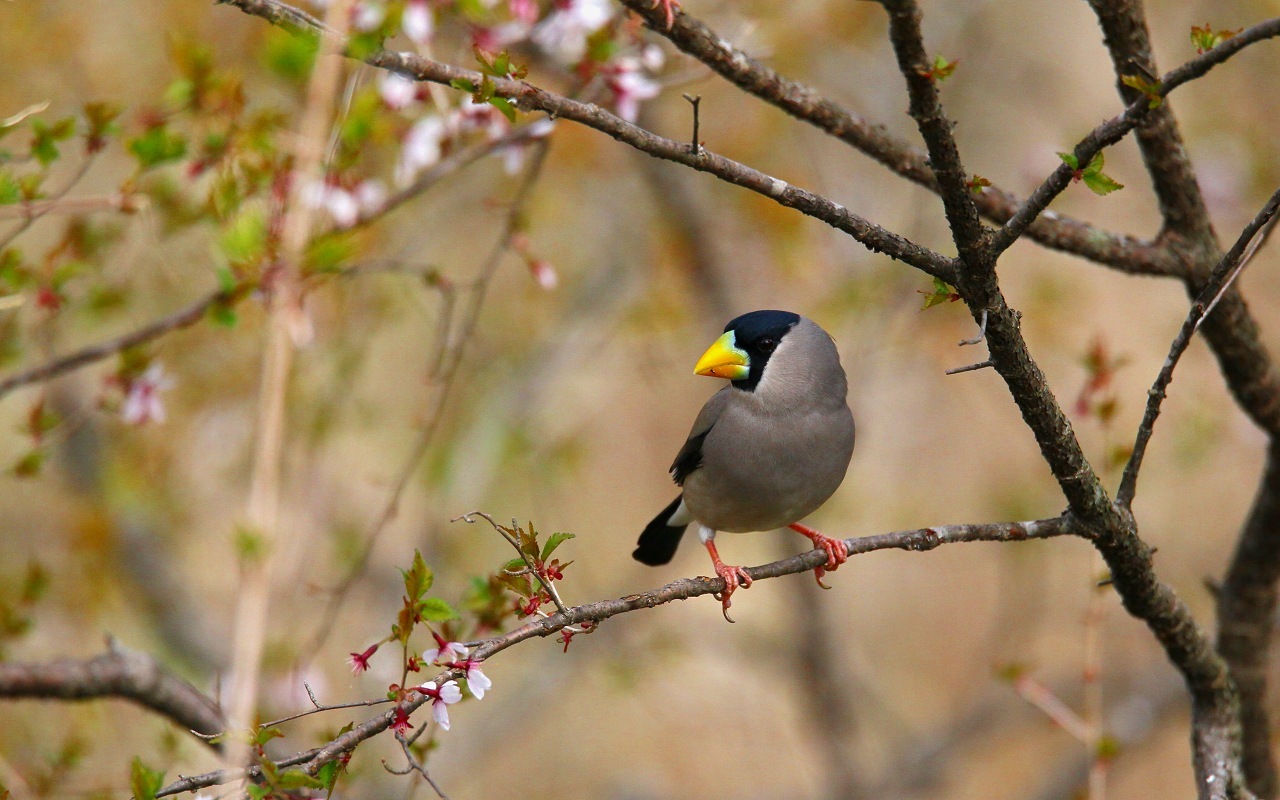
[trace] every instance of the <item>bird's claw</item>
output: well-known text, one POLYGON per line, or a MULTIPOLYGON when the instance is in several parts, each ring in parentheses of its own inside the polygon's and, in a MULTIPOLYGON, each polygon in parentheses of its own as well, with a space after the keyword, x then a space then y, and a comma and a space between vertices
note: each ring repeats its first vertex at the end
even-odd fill
POLYGON ((848 548, 842 540, 826 536, 813 529, 799 523, 795 523, 789 527, 813 541, 815 548, 823 550, 827 556, 827 560, 822 566, 815 568, 815 578, 819 586, 824 589, 829 589, 822 579, 828 571, 834 571, 848 560, 848 548))
POLYGON ((713 596, 721 601, 724 618, 731 623, 736 622, 727 614, 731 604, 731 596, 739 587, 750 588, 753 580, 743 567, 726 565, 722 563, 715 563, 714 568, 716 573, 725 583, 725 589, 713 596))

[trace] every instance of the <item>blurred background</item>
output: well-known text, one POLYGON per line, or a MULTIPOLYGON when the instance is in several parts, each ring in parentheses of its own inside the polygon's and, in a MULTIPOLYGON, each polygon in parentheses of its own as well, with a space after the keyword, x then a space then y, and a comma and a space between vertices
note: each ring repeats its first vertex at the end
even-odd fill
MULTIPOLYGON (((1003 384, 991 370, 946 377, 944 370, 984 359, 982 347, 956 347, 975 327, 958 303, 920 311, 929 279, 769 200, 637 153, 595 132, 560 122, 526 211, 525 248, 555 270, 559 285, 547 290, 516 253, 497 269, 442 413, 432 413, 444 385, 433 373, 448 294, 392 269, 315 282, 307 299, 316 338, 298 353, 289 389, 283 518, 298 542, 272 595, 262 715, 274 718, 307 708, 304 679, 326 704, 375 697, 400 676, 392 653, 353 677, 346 656, 385 636, 401 600, 400 573, 417 547, 437 572, 436 593, 453 601, 512 555, 490 528, 449 520, 474 509, 577 535, 558 554, 574 561, 559 589, 570 605, 616 597, 710 570, 706 553, 690 539, 668 567, 647 569, 629 558, 639 531, 676 493, 666 471, 699 407, 719 384, 692 375, 692 364, 732 316, 755 308, 788 308, 815 319, 836 337, 848 375, 860 440, 843 489, 809 521, 830 535, 852 536, 952 523, 1032 519, 1057 515, 1065 504, 1003 384), (349 574, 424 426, 439 428, 325 639, 315 648, 331 589, 349 574)), ((449 797, 664 798, 1070 798, 1080 790, 1087 749, 1018 694, 1000 672, 1029 675, 1083 715, 1086 654, 1097 642, 1102 720, 1121 746, 1107 777, 1110 798, 1194 797, 1182 685, 1145 629, 1095 586, 1102 568, 1086 542, 1063 539, 1023 544, 950 546, 924 554, 885 552, 854 558, 821 593, 807 574, 762 582, 735 597, 733 627, 710 597, 625 615, 572 642, 530 641, 493 659, 491 694, 453 709, 453 730, 439 735, 428 766, 449 797)), ((98 654, 108 633, 216 695, 226 680, 238 577, 235 531, 245 517, 265 316, 251 297, 232 328, 204 322, 164 337, 146 350, 167 375, 164 422, 128 425, 111 401, 114 359, 0 400, 0 597, 31 625, 5 635, 4 658, 30 662, 98 654), (41 399, 61 420, 40 445, 48 459, 31 471, 29 417, 41 399), (17 600, 31 564, 48 572, 48 592, 33 605, 17 600)), ((1025 197, 1092 126, 1119 111, 1110 63, 1086 3, 954 1, 925 3, 928 46, 960 65, 942 89, 969 170, 1025 197)), ((247 106, 278 109, 295 126, 300 93, 270 67, 271 30, 264 21, 209 2, 21 0, 0 4, 0 118, 46 99, 57 117, 99 98, 122 104, 127 136, 174 82, 176 38, 211 46, 218 66, 243 79, 247 106)), ((1177 282, 1127 276, 1021 242, 1001 260, 1002 283, 1032 348, 1090 455, 1114 488, 1113 452, 1131 442, 1148 388, 1187 307, 1177 282), (1111 385, 1077 409, 1091 352, 1117 367, 1111 385)), ((1255 488, 1265 441, 1230 401, 1207 349, 1197 341, 1181 363, 1148 455, 1135 510, 1161 576, 1211 626, 1210 582, 1221 575, 1255 488)), ((920 243, 952 253, 939 201, 841 144, 744 95, 647 34, 667 52, 661 95, 642 104, 640 124, 679 140, 690 136, 688 93, 701 95, 701 137, 708 147, 833 200, 920 243)), ((53 316, 30 302, 0 311, 5 375, 143 325, 214 290, 223 261, 210 226, 172 230, 157 204, 134 215, 94 215, 109 241, 92 269, 66 284, 67 307, 53 316)), ((685 0, 685 9, 769 64, 916 143, 878 5, 830 0, 685 0)), ((133 754, 175 776, 213 769, 215 757, 184 732, 123 702, 4 704, 0 755, 37 796, 124 796, 133 754)), ((1280 180, 1274 125, 1280 50, 1262 43, 1172 97, 1220 234, 1231 241, 1280 180)), ((483 269, 517 181, 488 157, 359 232, 350 261, 433 271, 462 294, 483 269)), ((1159 223, 1136 148, 1129 140, 1107 151, 1107 173, 1128 187, 1105 198, 1073 185, 1053 208, 1145 239, 1159 223)), ((1148 1, 1158 62, 1165 71, 1194 56, 1190 26, 1238 29, 1280 12, 1280 2, 1148 1)), ((384 736, 361 747, 350 764, 352 796, 430 796, 430 789, 382 770, 399 749, 384 736)), ((1265 252, 1241 280, 1267 342, 1280 349, 1277 256, 1265 252)), ((803 538, 784 532, 721 538, 729 563, 757 564, 802 551, 803 538)), ((112 193, 134 172, 134 160, 116 143, 97 160, 71 196, 112 193)), ((290 722, 278 753, 309 748, 364 709, 290 722)), ((48 217, 13 242, 34 261, 65 235, 67 217, 48 217)), ((435 55, 471 67, 467 30, 442 20, 435 55)), ((516 47, 534 81, 566 89, 570 73, 516 47)), ((390 183, 395 142, 382 142, 373 166, 390 183)), ((373 86, 375 71, 362 67, 352 80, 373 86)), ((53 170, 74 173, 78 151, 53 170)))

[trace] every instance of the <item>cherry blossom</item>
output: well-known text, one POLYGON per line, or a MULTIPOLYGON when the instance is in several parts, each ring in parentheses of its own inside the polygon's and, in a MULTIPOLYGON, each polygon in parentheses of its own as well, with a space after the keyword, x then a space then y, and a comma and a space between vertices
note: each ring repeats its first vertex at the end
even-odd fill
POLYGON ((606 84, 614 96, 618 116, 630 122, 634 122, 638 115, 640 102, 657 96, 661 87, 657 82, 641 73, 641 60, 630 56, 617 59, 606 68, 606 84))
POLYGON ((350 653, 349 660, 353 674, 359 674, 365 671, 369 668, 369 660, 378 650, 380 644, 374 644, 361 653, 350 653))
POLYGON ((449 730, 450 724, 447 706, 459 702, 462 698, 461 690, 455 680, 449 680, 437 689, 435 681, 429 681, 418 687, 419 691, 431 698, 433 719, 445 730, 449 730))
POLYGON ((170 389, 174 384, 173 380, 166 376, 160 363, 154 362, 143 373, 130 380, 121 411, 121 417, 127 424, 140 425, 150 422, 163 423, 167 416, 159 393, 170 389))
POLYGON ((527 26, 531 26, 537 21, 539 10, 536 0, 508 0, 508 7, 509 11, 513 17, 527 26))
POLYGON ((369 2, 360 2, 353 8, 352 27, 361 32, 368 32, 376 30, 382 23, 385 18, 385 9, 381 3, 369 2))
POLYGON ((402 32, 415 44, 422 45, 428 44, 434 33, 434 21, 433 14, 426 0, 409 0, 403 11, 401 25, 402 32))
POLYGON ((432 632, 438 646, 424 651, 422 655, 423 661, 428 663, 437 662, 442 663, 465 659, 469 652, 468 648, 460 643, 447 641, 438 634, 432 632))
POLYGON ((402 143, 399 163, 396 168, 395 177, 397 184, 402 186, 412 182, 419 172, 437 163, 442 155, 442 144, 448 133, 445 123, 438 116, 432 115, 418 120, 410 129, 402 143))
POLYGON ((549 15, 534 29, 531 37, 538 46, 565 64, 575 64, 581 60, 586 51, 588 37, 601 28, 612 18, 614 10, 608 0, 557 0, 554 11, 549 15))
POLYGON ((492 685, 491 679, 481 671, 481 662, 473 659, 467 659, 462 662, 456 662, 450 666, 464 670, 468 688, 473 696, 478 700, 483 699, 484 694, 492 685))
POLYGON ((378 89, 379 95, 385 105, 394 110, 402 110, 408 107, 416 100, 418 92, 418 83, 399 73, 383 71, 380 75, 378 82, 378 89))
MULTIPOLYGON (((408 713, 402 708, 396 707, 394 717, 391 728, 395 734, 402 736, 413 727, 409 720, 408 713)), ((447 730, 447 725, 444 726, 447 730)))

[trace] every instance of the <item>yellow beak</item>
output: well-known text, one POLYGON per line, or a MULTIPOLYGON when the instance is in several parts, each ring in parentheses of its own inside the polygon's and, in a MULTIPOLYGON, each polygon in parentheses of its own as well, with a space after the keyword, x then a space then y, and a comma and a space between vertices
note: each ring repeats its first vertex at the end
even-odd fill
POLYGON ((735 335, 732 330, 723 334, 701 357, 695 367, 695 374, 722 378, 732 380, 742 380, 747 378, 750 372, 750 363, 748 354, 735 346, 735 335))

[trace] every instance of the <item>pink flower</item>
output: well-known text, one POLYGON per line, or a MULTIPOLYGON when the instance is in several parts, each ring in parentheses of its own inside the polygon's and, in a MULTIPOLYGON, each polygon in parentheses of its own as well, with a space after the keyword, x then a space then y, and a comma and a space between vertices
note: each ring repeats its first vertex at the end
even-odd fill
POLYGON ((508 23, 485 27, 477 27, 472 32, 472 44, 488 53, 496 53, 521 40, 528 36, 530 29, 528 25, 521 21, 514 21, 508 23))
POLYGON ((512 16, 524 24, 530 26, 537 21, 539 10, 536 0, 508 0, 508 9, 512 16))
POLYGON ((359 208, 361 216, 368 216, 381 211, 386 202, 387 192, 385 185, 378 179, 366 179, 357 184, 352 193, 359 208))
POLYGON ((651 99, 657 95, 661 88, 659 84, 641 73, 639 60, 632 57, 623 57, 610 66, 606 74, 606 84, 614 95, 615 103, 618 116, 630 122, 634 122, 638 115, 640 101, 651 99))
POLYGON ((402 110, 411 105, 417 97, 418 83, 399 73, 383 71, 379 77, 378 86, 379 95, 385 105, 394 110, 402 110))
POLYGON ((396 734, 403 736, 407 731, 413 727, 409 720, 408 714, 403 708, 397 707, 395 713, 391 728, 396 734))
POLYGON ((445 730, 449 730, 450 724, 447 706, 459 702, 462 698, 462 693, 456 681, 450 679, 437 689, 435 681, 430 681, 420 686, 418 690, 432 699, 432 711, 433 719, 445 730))
POLYGON ((156 362, 149 366, 145 372, 129 381, 126 395, 120 413, 124 422, 133 425, 140 425, 150 422, 163 423, 166 419, 166 413, 160 397, 161 392, 172 388, 174 382, 166 376, 160 363, 156 362))
POLYGON ((459 643, 446 641, 443 637, 433 631, 433 635, 438 647, 424 651, 422 655, 423 661, 427 663, 435 662, 444 663, 465 659, 469 653, 468 648, 459 643))
POLYGON ((380 644, 374 644, 361 653, 350 653, 349 660, 353 674, 359 674, 365 671, 369 668, 369 660, 378 650, 380 644))
POLYGON ((409 0, 403 11, 402 18, 402 31, 410 40, 419 45, 426 45, 431 39, 434 32, 434 22, 433 15, 426 0, 409 0))
POLYGON ((558 275, 553 265, 543 259, 532 259, 527 263, 531 273, 540 288, 549 291, 555 289, 558 284, 558 275))

